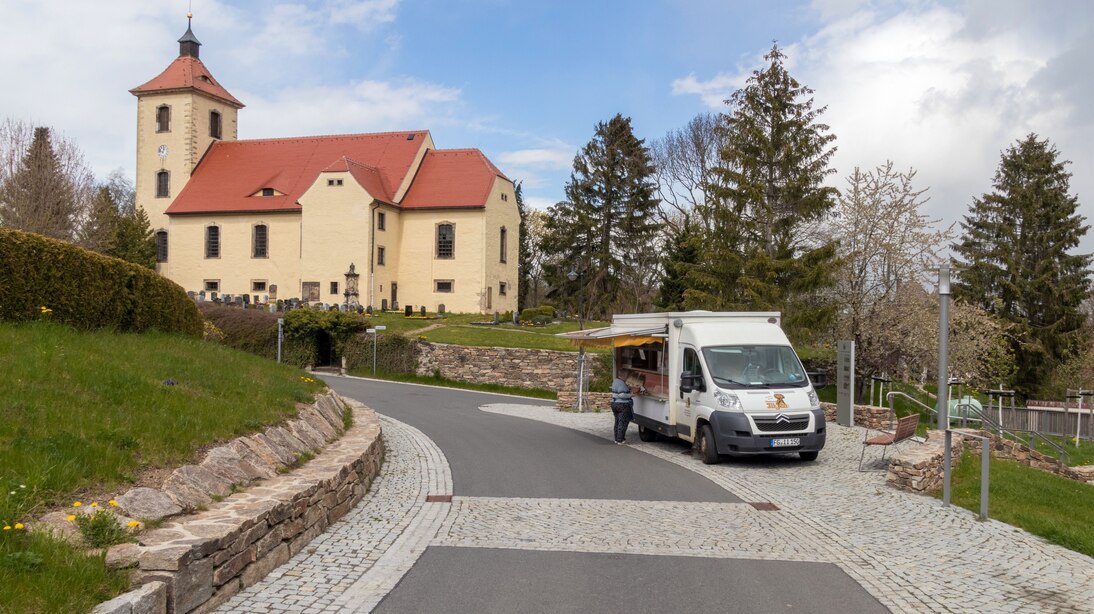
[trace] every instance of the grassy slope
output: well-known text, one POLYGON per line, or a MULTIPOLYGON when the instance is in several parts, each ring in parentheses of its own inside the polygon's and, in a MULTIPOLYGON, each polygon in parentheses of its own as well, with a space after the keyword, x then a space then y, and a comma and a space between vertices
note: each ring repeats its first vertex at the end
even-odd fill
MULTIPOLYGON (((53 505, 67 505, 77 491, 114 492, 124 490, 143 465, 183 464, 202 446, 282 419, 294 413, 294 402, 307 400, 322 384, 303 382, 300 371, 195 339, 160 334, 130 335, 77 332, 59 325, 34 323, 18 325, 0 324, 0 524, 13 526, 17 520, 32 525, 32 519, 53 505), (168 377, 178 383, 172 387, 162 384, 168 377)), ((98 557, 87 557, 67 545, 13 529, 0 534, 0 611, 82 611, 124 588, 126 580, 118 574, 107 573, 98 557)))
MULTIPOLYGON (((992 459, 990 463, 989 488, 989 517, 1020 527, 1049 541, 1090 556, 1094 555, 1094 487, 1021 465, 1012 461, 992 459)), ((965 455, 955 469, 952 496, 954 503, 973 511, 979 511, 979 457, 965 455)))

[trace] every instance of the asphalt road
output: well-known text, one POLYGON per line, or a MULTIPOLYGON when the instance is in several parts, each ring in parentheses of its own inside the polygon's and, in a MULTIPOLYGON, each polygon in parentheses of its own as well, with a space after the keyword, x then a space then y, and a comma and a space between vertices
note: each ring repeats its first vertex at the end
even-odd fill
MULTIPOLYGON (((686 611, 778 613, 793 612, 883 612, 888 611, 836 565, 800 562, 443 547, 428 547, 402 581, 378 606, 375 612, 463 612, 486 613, 539 612, 625 612, 629 614, 686 611)), ((442 449, 451 467, 455 495, 465 496, 729 502, 741 500, 705 478, 676 465, 598 437, 536 421, 482 412, 477 407, 493 403, 548 404, 506 396, 324 375, 324 380, 339 393, 359 400, 379 412, 418 428, 442 449)), ((651 519, 651 526, 670 532, 673 525, 665 519, 651 519)))
MULTIPOLYGON (((741 500, 705 478, 683 468, 592 435, 535 421, 483 412, 477 407, 494 403, 549 404, 506 396, 368 380, 324 376, 324 380, 337 392, 360 401, 379 412, 416 427, 435 441, 445 454, 451 468, 455 493, 439 493, 465 496, 731 502, 741 500)), ((612 420, 611 414, 605 414, 604 421, 612 420)))

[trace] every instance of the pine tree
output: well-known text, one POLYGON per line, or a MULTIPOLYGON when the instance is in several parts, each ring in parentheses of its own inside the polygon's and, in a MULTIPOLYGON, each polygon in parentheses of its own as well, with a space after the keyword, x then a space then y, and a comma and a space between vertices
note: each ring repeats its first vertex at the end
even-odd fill
POLYGON ((1078 197, 1069 194, 1069 174, 1055 147, 1033 133, 1004 151, 993 180, 994 190, 973 201, 970 213, 962 221, 963 239, 953 247, 961 259, 954 261, 960 272, 955 289, 956 296, 977 305, 1011 323, 1012 346, 1017 364, 1016 388, 1024 397, 1036 392, 1052 370, 1080 350, 1085 341, 1084 316, 1079 307, 1088 294, 1091 256, 1071 254, 1089 228, 1078 213, 1078 197))
POLYGON ((67 179, 53 145, 49 128, 37 127, 28 150, 21 160, 18 168, 0 188, 0 221, 5 226, 68 241, 73 239, 79 213, 73 186, 67 179))
POLYGON ((556 259, 544 269, 553 290, 550 296, 570 307, 577 307, 579 292, 583 292, 587 313, 593 317, 604 317, 614 312, 633 309, 636 286, 642 284, 643 272, 632 255, 639 250, 649 250, 656 239, 658 226, 656 215, 658 202, 654 195, 653 168, 650 152, 642 140, 635 137, 630 119, 618 114, 607 122, 598 123, 593 139, 575 157, 571 178, 566 187, 567 201, 551 207, 543 248, 556 259), (580 274, 579 282, 570 282, 565 275, 573 269, 580 274))
POLYGON ((522 188, 522 183, 517 183, 515 187, 515 199, 520 219, 518 234, 518 310, 522 310, 527 304, 531 278, 531 266, 532 254, 530 242, 530 230, 527 223, 528 213, 523 199, 522 188))
POLYGON ((703 246, 699 264, 689 272, 685 301, 689 308, 734 309, 779 309, 785 312, 787 327, 801 336, 819 330, 835 314, 831 301, 816 301, 818 292, 833 285, 838 261, 835 242, 818 232, 819 226, 832 211, 838 190, 821 184, 826 176, 835 172, 829 165, 835 150, 828 126, 818 121, 825 108, 813 109, 812 90, 798 82, 786 71, 783 54, 776 44, 765 56, 769 66, 755 72, 729 100, 730 112, 722 116, 720 166, 713 170, 717 180, 709 189, 708 202, 698 209, 703 223, 703 246))
POLYGON ((93 251, 108 254, 113 248, 117 238, 119 215, 118 207, 109 187, 104 185, 98 189, 89 217, 80 228, 77 242, 80 246, 93 251))
POLYGON ((686 221, 680 229, 669 237, 668 244, 662 259, 662 268, 663 272, 657 305, 661 309, 667 311, 679 311, 685 309, 684 292, 688 287, 686 278, 689 270, 698 262, 699 252, 697 241, 698 237, 690 223, 686 221))
POLYGON ((156 262, 156 246, 148 216, 143 209, 134 207, 128 214, 121 215, 117 221, 117 230, 113 246, 107 254, 149 268, 154 269, 156 262))

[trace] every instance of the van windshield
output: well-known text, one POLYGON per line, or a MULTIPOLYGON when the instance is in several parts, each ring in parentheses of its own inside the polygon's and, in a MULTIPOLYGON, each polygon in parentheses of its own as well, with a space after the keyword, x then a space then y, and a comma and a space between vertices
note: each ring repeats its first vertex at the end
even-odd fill
POLYGON ((807 387, 808 380, 799 360, 790 346, 779 346, 741 345, 705 347, 702 351, 713 382, 719 387, 729 389, 758 388, 807 387))

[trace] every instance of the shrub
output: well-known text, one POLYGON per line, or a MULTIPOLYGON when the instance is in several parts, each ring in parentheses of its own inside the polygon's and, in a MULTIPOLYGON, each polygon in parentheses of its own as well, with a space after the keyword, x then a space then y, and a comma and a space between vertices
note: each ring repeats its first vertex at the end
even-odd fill
MULTIPOLYGON (((417 342, 401 335, 389 334, 380 336, 376 350, 377 369, 386 373, 401 373, 414 374, 417 370, 420 351, 417 342)), ((373 357, 373 335, 362 333, 353 336, 345 343, 343 355, 347 362, 347 369, 371 368, 373 357)))
POLYGON ((51 319, 82 329, 114 328, 120 331, 141 332, 153 329, 201 337, 204 324, 199 310, 178 285, 150 270, 118 259, 91 252, 67 243, 38 235, 9 229, 0 229, 0 320, 25 321, 39 319, 43 313, 42 307, 49 307, 51 319))
POLYGON ((594 392, 610 392, 613 375, 613 357, 611 353, 588 353, 586 356, 587 367, 590 375, 589 386, 589 391, 594 392))
MULTIPOLYGON (((277 320, 280 315, 257 309, 244 309, 205 302, 198 304, 202 313, 209 322, 219 330, 223 336, 221 343, 235 349, 258 355, 275 361, 277 355, 277 320)), ((316 356, 316 348, 313 340, 291 338, 286 335, 282 349, 282 362, 288 364, 301 367, 315 364, 316 356)))
POLYGON ((82 536, 87 544, 94 548, 103 548, 130 541, 134 541, 130 533, 119 524, 114 514, 104 509, 100 509, 90 514, 76 514, 74 520, 82 536))

